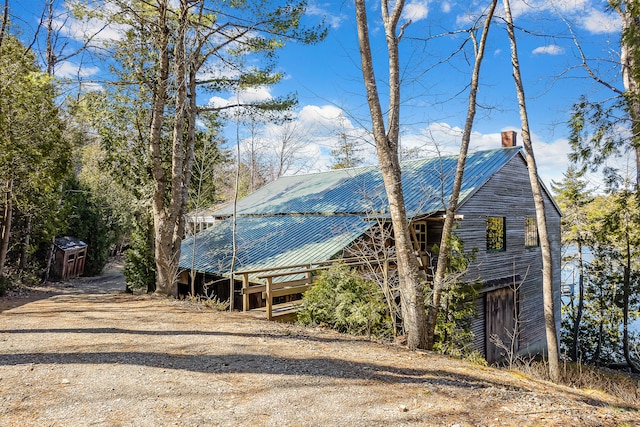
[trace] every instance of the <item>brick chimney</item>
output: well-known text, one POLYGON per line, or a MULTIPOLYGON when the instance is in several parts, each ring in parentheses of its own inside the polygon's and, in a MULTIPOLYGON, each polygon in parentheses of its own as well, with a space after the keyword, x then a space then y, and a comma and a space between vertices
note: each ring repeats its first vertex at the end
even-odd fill
POLYGON ((515 131, 502 131, 501 133, 502 147, 503 148, 513 147, 517 146, 517 132, 515 131))

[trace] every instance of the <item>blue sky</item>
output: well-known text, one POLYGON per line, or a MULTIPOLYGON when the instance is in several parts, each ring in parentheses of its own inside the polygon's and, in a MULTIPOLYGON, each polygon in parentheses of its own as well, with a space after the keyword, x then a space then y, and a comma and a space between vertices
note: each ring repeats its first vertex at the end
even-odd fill
MULTIPOLYGON (((593 66, 615 85, 621 87, 619 67, 615 64, 619 38, 619 21, 615 13, 606 12, 606 2, 597 0, 512 1, 518 33, 519 52, 536 154, 541 175, 546 182, 560 179, 568 164, 567 120, 573 103, 583 94, 599 100, 611 98, 612 94, 589 78, 580 66, 580 59, 568 26, 575 34, 593 66)), ((370 125, 361 77, 353 1, 310 0, 306 20, 312 24, 324 18, 329 28, 328 38, 318 45, 306 46, 290 44, 280 54, 280 68, 286 75, 285 80, 274 87, 257 89, 241 94, 243 98, 264 99, 292 92, 297 93, 299 102, 294 121, 286 131, 295 133, 299 143, 297 158, 287 173, 321 170, 330 167, 332 160, 329 154, 342 134, 362 143, 361 156, 367 164, 375 163, 376 159, 366 128, 370 125)), ((401 44, 401 57, 403 76, 401 118, 403 148, 416 150, 425 155, 456 152, 466 114, 469 78, 472 67, 471 44, 461 46, 468 37, 464 32, 486 7, 488 1, 443 1, 413 0, 406 3, 403 21, 411 20, 401 44)), ((499 147, 499 135, 502 130, 521 129, 510 59, 510 47, 499 9, 491 33, 482 70, 478 109, 472 141, 472 150, 499 147)), ((378 2, 370 2, 369 18, 377 77, 383 94, 386 78, 386 53, 378 2)), ((42 1, 27 0, 10 4, 14 21, 23 28, 25 40, 30 38, 44 6, 42 1)), ((259 134, 265 157, 272 155, 284 132, 281 126, 267 125, 259 134)), ((78 35, 78 28, 99 27, 96 22, 81 25, 73 20, 59 21, 64 33, 71 40, 78 35)), ((74 57, 57 68, 57 75, 64 77, 77 75, 81 57, 74 57)), ((90 82, 104 72, 104 64, 85 62, 80 74, 90 82)), ((226 94, 201 95, 202 101, 219 105, 235 101, 235 95, 226 94)), ((235 130, 232 123, 227 131, 232 141, 235 130)), ((108 29, 102 34, 116 37, 116 33, 108 29)), ((60 0, 55 6, 61 11, 63 4, 60 0)))
MULTIPOLYGON (((620 26, 617 14, 606 12, 606 2, 583 0, 534 1, 513 1, 512 8, 517 25, 522 29, 517 33, 521 68, 524 77, 530 123, 540 172, 545 182, 560 180, 569 163, 568 125, 572 105, 584 94, 596 100, 611 98, 612 94, 589 78, 580 64, 581 60, 572 32, 595 67, 614 85, 622 87, 616 60, 620 26)), ((468 37, 464 32, 482 11, 487 2, 463 2, 407 1, 405 20, 411 18, 401 45, 401 58, 403 70, 402 143, 404 148, 416 148, 426 156, 436 152, 455 153, 458 148, 467 108, 468 87, 472 65, 471 44, 452 57, 468 37)), ((330 28, 327 40, 316 46, 289 46, 282 55, 281 66, 287 77, 286 81, 269 91, 269 95, 279 95, 287 91, 296 91, 300 101, 298 118, 302 128, 310 130, 309 148, 313 147, 314 168, 327 168, 332 160, 326 155, 339 134, 346 130, 353 138, 370 140, 359 129, 370 125, 361 77, 353 1, 312 3, 310 18, 324 16, 330 28), (330 125, 337 120, 341 125, 330 125)), ((509 43, 499 7, 495 24, 492 28, 481 74, 481 84, 478 100, 480 105, 474 126, 472 149, 498 148, 501 130, 519 130, 521 125, 512 75, 509 43)), ((383 93, 387 71, 385 46, 378 8, 372 7, 368 14, 380 89, 383 93)), ((361 154, 369 164, 376 162, 372 146, 364 144, 367 149, 361 154)), ((597 177, 593 177, 593 186, 599 185, 597 177)))

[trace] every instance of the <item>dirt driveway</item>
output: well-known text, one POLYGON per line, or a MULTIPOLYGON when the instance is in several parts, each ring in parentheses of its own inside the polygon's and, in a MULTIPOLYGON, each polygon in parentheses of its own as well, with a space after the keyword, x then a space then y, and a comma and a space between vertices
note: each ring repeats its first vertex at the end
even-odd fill
POLYGON ((447 426, 518 426, 525 425, 640 426, 640 414, 636 407, 626 406, 607 395, 595 391, 583 392, 527 379, 521 375, 464 363, 432 354, 411 352, 399 347, 341 335, 328 331, 274 323, 239 313, 218 313, 194 304, 141 295, 123 294, 123 280, 117 268, 110 268, 103 277, 82 279, 29 294, 31 298, 15 297, 0 300, 0 426, 10 426, 362 426, 440 425, 447 426))

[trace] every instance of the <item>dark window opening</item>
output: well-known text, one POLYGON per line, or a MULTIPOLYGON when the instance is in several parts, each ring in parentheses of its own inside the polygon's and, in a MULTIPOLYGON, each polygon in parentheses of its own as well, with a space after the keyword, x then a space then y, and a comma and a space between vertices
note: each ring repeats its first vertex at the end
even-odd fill
POLYGON ((425 220, 420 222, 414 222, 413 224, 417 246, 421 253, 427 252, 427 224, 425 220))
POLYGON ((537 247, 540 245, 537 224, 536 217, 525 217, 525 247, 537 247))
POLYGON ((486 235, 487 251, 506 251, 506 229, 505 225, 506 221, 505 217, 487 217, 486 224, 486 235))

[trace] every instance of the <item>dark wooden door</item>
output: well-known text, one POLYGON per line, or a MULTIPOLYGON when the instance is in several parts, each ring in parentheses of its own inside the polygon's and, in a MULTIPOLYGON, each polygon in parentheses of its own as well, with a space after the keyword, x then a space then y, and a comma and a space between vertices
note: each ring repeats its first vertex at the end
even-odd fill
POLYGON ((487 362, 492 363, 505 358, 506 351, 517 351, 518 340, 516 335, 516 317, 515 304, 516 296, 514 290, 508 287, 486 293, 485 315, 486 329, 486 353, 487 362), (496 335, 509 350, 502 348, 494 343, 491 337, 496 335))

